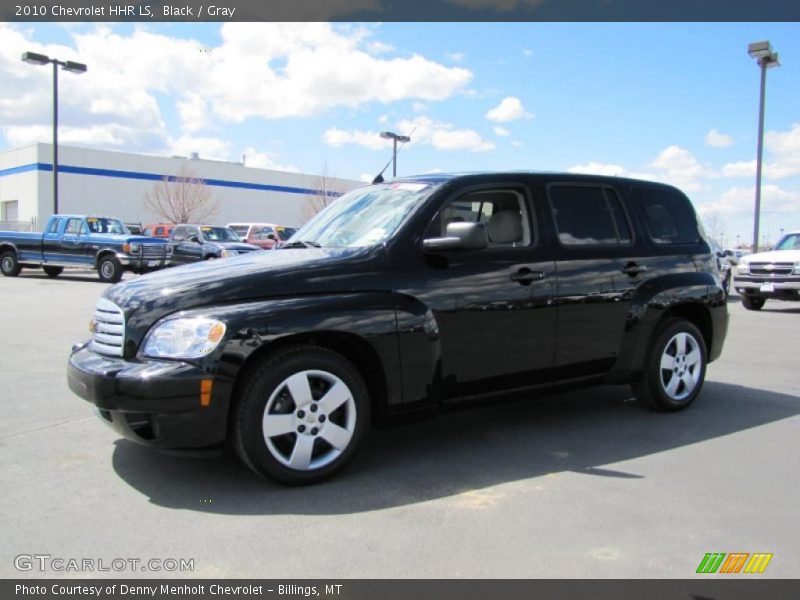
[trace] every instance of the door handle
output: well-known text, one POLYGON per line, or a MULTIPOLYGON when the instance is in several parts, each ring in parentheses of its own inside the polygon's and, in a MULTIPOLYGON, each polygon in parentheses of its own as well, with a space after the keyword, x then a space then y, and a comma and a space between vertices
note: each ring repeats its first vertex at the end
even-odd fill
POLYGON ((629 262, 622 268, 622 272, 629 276, 634 277, 638 275, 647 271, 647 266, 639 265, 634 262, 629 262))
POLYGON ((545 276, 542 271, 535 271, 527 267, 523 267, 510 274, 510 279, 519 283, 522 285, 527 285, 535 281, 543 280, 545 276))

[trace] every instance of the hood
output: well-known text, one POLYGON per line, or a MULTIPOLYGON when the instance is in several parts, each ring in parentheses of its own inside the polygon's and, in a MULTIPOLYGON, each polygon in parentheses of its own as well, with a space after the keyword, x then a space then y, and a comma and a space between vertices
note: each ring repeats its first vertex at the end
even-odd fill
POLYGON ((349 292, 373 288, 376 273, 385 269, 385 254, 382 246, 368 248, 303 248, 253 252, 217 261, 208 261, 160 270, 107 288, 104 296, 116 304, 124 311, 131 338, 135 341, 157 320, 170 313, 210 305, 243 302, 281 296, 301 295, 331 292, 349 292))
POLYGON ((740 262, 748 263, 757 262, 782 262, 787 263, 796 262, 800 262, 800 250, 778 250, 774 251, 771 251, 747 255, 741 258, 740 262))
POLYGON ((240 242, 220 242, 215 241, 211 242, 205 242, 223 249, 239 251, 240 252, 249 252, 261 249, 258 246, 251 244, 240 242))
POLYGON ((122 234, 114 234, 92 233, 91 236, 91 241, 95 243, 100 242, 110 244, 116 244, 120 245, 126 243, 155 244, 166 244, 166 241, 162 239, 138 235, 122 234))

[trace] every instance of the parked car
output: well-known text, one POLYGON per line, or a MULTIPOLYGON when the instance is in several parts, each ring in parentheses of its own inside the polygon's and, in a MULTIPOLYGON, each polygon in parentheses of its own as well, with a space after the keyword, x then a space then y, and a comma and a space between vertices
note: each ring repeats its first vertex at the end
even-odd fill
POLYGON ((17 276, 23 268, 41 267, 49 277, 58 277, 65 267, 81 268, 97 270, 100 280, 104 282, 115 283, 120 280, 125 270, 141 273, 161 268, 169 261, 171 250, 166 242, 129 234, 121 221, 107 217, 76 215, 54 215, 49 218, 43 233, 0 232, 0 269, 5 276, 17 276))
POLYGON ((264 249, 271 249, 283 242, 287 241, 298 229, 269 223, 232 223, 227 226, 236 232, 240 238, 251 244, 256 245, 264 249))
POLYGON ((226 258, 260 250, 259 246, 243 243, 234 231, 227 228, 193 224, 181 224, 175 226, 171 233, 170 241, 172 248, 172 264, 183 264, 221 258, 226 258))
POLYGON ((735 264, 733 260, 734 255, 732 250, 725 250, 716 242, 710 239, 709 244, 716 259, 717 266, 722 286, 725 292, 726 296, 729 294, 732 277, 732 265, 735 264))
POLYGON ((124 224, 127 231, 132 235, 144 235, 144 228, 141 223, 126 222, 124 224))
POLYGON ((171 232, 175 225, 171 223, 159 223, 155 224, 150 224, 145 226, 143 233, 146 236, 169 239, 171 232))
POLYGON ((738 263, 734 286, 741 295, 742 305, 749 310, 760 310, 768 299, 795 301, 800 300, 800 231, 789 233, 783 236, 772 251, 752 254, 742 257, 738 263))
POLYGON ((96 337, 73 348, 67 375, 71 390, 97 407, 100 417, 123 435, 146 445, 165 448, 201 448, 229 442, 253 471, 286 483, 312 483, 331 475, 353 456, 370 424, 521 390, 538 391, 557 385, 632 384, 639 401, 655 410, 676 411, 688 407, 699 395, 708 363, 721 355, 728 324, 727 305, 714 260, 688 197, 672 186, 615 177, 511 173, 424 176, 354 189, 302 227, 282 249, 186 267, 179 273, 159 273, 108 289, 97 302, 98 331, 106 320, 123 325, 118 343, 112 348, 96 337))

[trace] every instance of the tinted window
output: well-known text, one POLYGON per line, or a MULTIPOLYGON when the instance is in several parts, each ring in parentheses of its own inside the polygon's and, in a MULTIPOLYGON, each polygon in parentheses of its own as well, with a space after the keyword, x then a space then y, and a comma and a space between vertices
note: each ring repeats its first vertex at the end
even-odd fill
POLYGON ((612 189, 596 186, 574 186, 558 185, 549 187, 549 194, 558 232, 560 242, 565 245, 613 245, 630 243, 632 238, 628 222, 616 193, 612 189))
POLYGON ((693 244, 699 241, 698 227, 693 208, 686 198, 677 191, 656 189, 638 188, 633 188, 633 197, 641 206, 647 228, 653 241, 658 244, 693 244))

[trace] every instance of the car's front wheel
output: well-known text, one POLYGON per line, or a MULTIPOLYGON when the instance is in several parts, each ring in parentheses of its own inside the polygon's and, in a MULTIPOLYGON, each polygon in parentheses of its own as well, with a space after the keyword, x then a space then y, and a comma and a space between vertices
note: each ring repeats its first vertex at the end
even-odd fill
POLYGON ((741 299, 743 305, 745 309, 750 310, 761 310, 766 302, 766 298, 750 295, 743 295, 741 299))
POLYGON ((257 473, 287 484, 310 484, 323 480, 345 465, 354 454, 369 424, 370 405, 366 386, 361 375, 352 363, 339 354, 323 348, 298 345, 265 358, 246 378, 234 414, 234 441, 237 451, 244 463, 257 473))
POLYGON ((98 268, 98 275, 100 280, 105 283, 116 283, 121 280, 123 273, 122 266, 117 258, 112 256, 106 256, 99 261, 98 268))
POLYGON ((633 390, 638 399, 653 410, 676 411, 687 407, 696 399, 703 385, 707 361, 707 351, 704 339, 697 327, 685 319, 676 318, 668 321, 658 330, 650 346, 646 359, 641 379, 633 384, 633 390))

